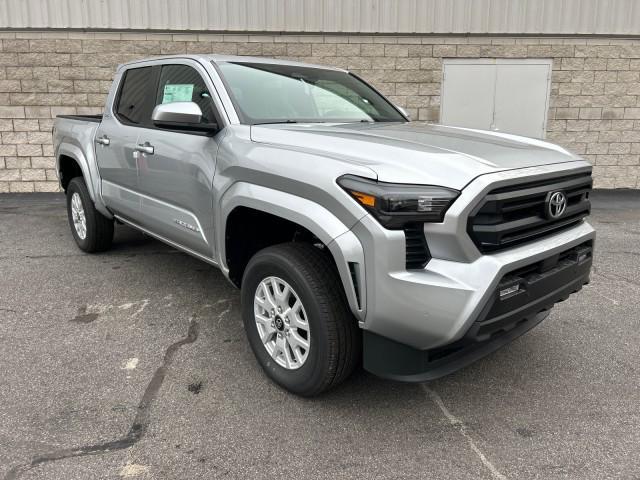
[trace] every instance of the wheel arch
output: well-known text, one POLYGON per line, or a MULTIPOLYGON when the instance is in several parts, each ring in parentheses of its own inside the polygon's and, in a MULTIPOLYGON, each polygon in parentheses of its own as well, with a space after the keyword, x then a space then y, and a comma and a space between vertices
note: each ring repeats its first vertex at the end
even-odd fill
POLYGON ((80 176, 84 177, 87 188, 92 199, 95 200, 92 186, 91 178, 86 159, 81 149, 73 144, 63 143, 58 148, 56 159, 56 168, 61 186, 65 192, 72 177, 79 176, 75 173, 79 172, 80 176), (71 176, 66 172, 74 172, 71 176))
POLYGON ((261 213, 277 220, 274 227, 278 227, 278 221, 298 227, 304 232, 308 232, 326 247, 336 266, 351 310, 360 322, 364 321, 366 311, 364 250, 356 236, 347 226, 328 210, 319 204, 307 199, 284 192, 257 185, 239 182, 226 191, 220 202, 220 215, 217 227, 218 260, 223 273, 237 285, 237 272, 233 272, 228 264, 229 252, 229 245, 234 242, 234 238, 229 236, 239 233, 234 229, 234 218, 241 210, 261 213))
POLYGON ((88 190, 90 196, 95 205, 97 210, 108 218, 113 218, 111 214, 103 203, 100 194, 100 180, 95 157, 92 151, 92 158, 88 159, 84 152, 79 146, 66 142, 62 142, 58 147, 56 154, 56 169, 61 187, 66 192, 68 184, 72 177, 68 178, 65 175, 66 171, 75 172, 81 172, 88 190))

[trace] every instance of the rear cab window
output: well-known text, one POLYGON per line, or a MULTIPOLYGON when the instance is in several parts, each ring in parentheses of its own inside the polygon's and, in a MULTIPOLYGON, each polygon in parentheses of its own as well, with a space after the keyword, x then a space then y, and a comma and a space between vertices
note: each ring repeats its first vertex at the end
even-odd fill
POLYGON ((154 95, 157 81, 156 68, 150 66, 148 67, 132 68, 125 71, 121 84, 114 110, 116 117, 124 124, 136 126, 145 126, 150 124, 152 111, 154 107, 154 95))

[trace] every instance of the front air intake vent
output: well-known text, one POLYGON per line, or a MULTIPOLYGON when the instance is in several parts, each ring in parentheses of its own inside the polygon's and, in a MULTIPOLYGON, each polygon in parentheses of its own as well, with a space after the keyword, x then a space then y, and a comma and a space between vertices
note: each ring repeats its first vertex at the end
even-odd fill
POLYGON ((424 233, 424 227, 422 223, 416 223, 405 225, 404 230, 406 245, 406 269, 423 269, 431 258, 424 233))

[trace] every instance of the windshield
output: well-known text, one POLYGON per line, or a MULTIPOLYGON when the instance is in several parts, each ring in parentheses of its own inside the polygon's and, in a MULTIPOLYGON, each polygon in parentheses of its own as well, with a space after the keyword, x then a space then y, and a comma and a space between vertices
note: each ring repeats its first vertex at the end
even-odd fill
POLYGON ((406 120, 387 100, 358 78, 345 72, 309 67, 260 63, 230 62, 221 62, 217 64, 221 71, 225 84, 240 117, 241 122, 246 124, 312 122, 402 122, 406 120))

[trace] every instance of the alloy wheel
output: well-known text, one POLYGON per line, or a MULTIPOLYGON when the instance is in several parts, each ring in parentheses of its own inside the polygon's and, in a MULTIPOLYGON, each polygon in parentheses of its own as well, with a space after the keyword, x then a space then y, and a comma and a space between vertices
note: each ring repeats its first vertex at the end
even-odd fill
POLYGON ((308 320, 304 307, 298 295, 288 283, 279 277, 271 276, 262 280, 257 287, 254 299, 254 309, 255 321, 259 336, 265 348, 274 361, 283 368, 290 370, 298 369, 304 364, 308 357, 310 346, 310 332, 308 320))

